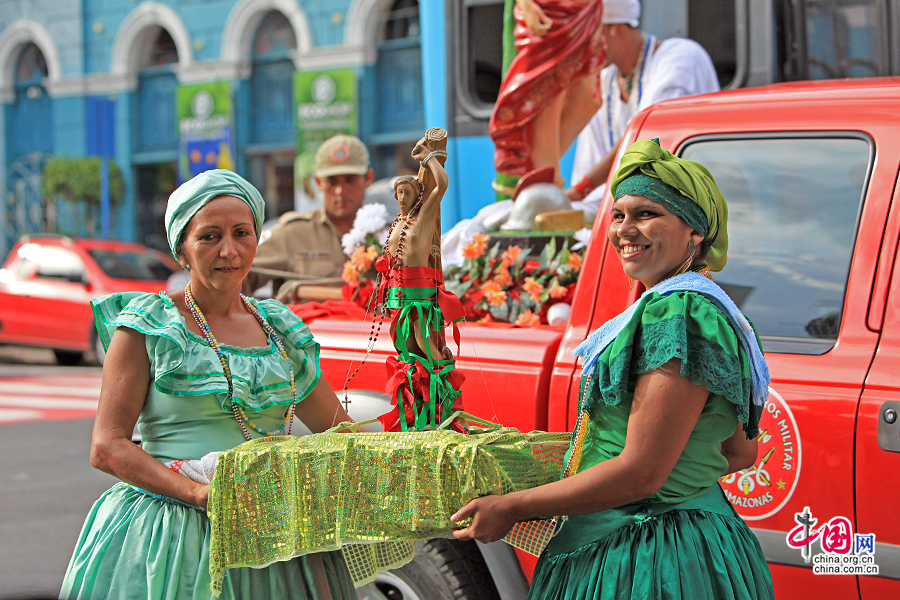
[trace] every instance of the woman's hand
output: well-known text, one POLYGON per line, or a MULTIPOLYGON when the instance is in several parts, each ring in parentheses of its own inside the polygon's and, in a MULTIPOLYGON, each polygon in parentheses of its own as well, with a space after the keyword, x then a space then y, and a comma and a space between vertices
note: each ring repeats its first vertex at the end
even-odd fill
POLYGON ((533 0, 515 0, 523 12, 523 18, 530 35, 534 37, 542 37, 549 31, 553 24, 552 20, 548 17, 537 3, 533 0))
POLYGON ((209 493, 209 484, 200 484, 200 488, 197 493, 196 498, 194 502, 195 505, 199 506, 205 510, 207 510, 209 493))
POLYGON ((467 527, 453 531, 454 536, 458 539, 465 540, 475 539, 484 543, 494 542, 501 539, 510 531, 517 521, 508 496, 485 496, 473 500, 453 515, 450 520, 456 522, 472 517, 474 521, 467 527))

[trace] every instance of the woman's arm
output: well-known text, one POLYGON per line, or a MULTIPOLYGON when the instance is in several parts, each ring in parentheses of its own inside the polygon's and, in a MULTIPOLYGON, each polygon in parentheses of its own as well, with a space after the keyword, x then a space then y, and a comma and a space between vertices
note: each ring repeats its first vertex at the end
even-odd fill
POLYGON ((312 433, 318 433, 326 430, 342 422, 352 421, 329 384, 322 376, 313 390, 301 401, 296 405, 295 414, 308 428, 312 433))
POLYGON ((625 447, 620 455, 560 481, 535 488, 502 496, 486 496, 472 501, 450 518, 455 522, 473 516, 472 525, 453 533, 457 538, 466 540, 474 538, 486 543, 501 539, 516 522, 542 517, 591 513, 620 506, 649 497, 661 489, 683 450, 704 406, 709 393, 706 388, 691 383, 680 375, 680 359, 672 359, 660 368, 649 371, 638 377, 628 425, 625 447))
POLYGON ((758 443, 756 438, 751 439, 747 439, 746 434, 743 429, 743 425, 739 424, 733 435, 725 441, 721 443, 721 453, 728 461, 728 467, 727 474, 748 468, 754 465, 756 461, 758 453, 758 443))
POLYGON ((105 360, 98 408, 93 431, 90 461, 94 467, 149 492, 175 498, 206 509, 208 494, 208 485, 199 484, 171 470, 145 452, 131 441, 133 429, 143 406, 150 381, 150 366, 145 344, 145 336, 134 329, 120 327, 114 332, 105 360))

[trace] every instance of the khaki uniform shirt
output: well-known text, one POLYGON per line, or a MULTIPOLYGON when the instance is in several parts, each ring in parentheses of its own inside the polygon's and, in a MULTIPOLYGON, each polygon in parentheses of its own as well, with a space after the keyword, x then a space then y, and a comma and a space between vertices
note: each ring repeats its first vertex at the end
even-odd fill
MULTIPOLYGON (((340 277, 345 263, 348 257, 344 255, 341 245, 341 235, 334 224, 328 220, 324 207, 303 213, 289 212, 284 214, 270 231, 271 235, 259 245, 253 266, 263 268, 294 272, 299 274, 323 278, 340 277)), ((247 278, 247 289, 254 291, 273 279, 274 298, 282 297, 282 286, 291 286, 291 282, 250 272, 247 278)))

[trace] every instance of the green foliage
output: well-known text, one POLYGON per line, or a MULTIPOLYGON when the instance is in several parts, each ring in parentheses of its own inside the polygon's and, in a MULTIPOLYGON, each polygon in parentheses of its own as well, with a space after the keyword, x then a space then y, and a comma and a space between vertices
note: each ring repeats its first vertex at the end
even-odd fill
MULTIPOLYGON (((100 204, 100 174, 101 168, 100 157, 86 157, 84 158, 53 158, 47 162, 42 175, 44 194, 49 197, 60 196, 72 202, 83 200, 91 204, 100 204)), ((114 161, 109 160, 108 164, 109 180, 109 195, 111 203, 121 201, 124 191, 124 181, 120 170, 114 161)))

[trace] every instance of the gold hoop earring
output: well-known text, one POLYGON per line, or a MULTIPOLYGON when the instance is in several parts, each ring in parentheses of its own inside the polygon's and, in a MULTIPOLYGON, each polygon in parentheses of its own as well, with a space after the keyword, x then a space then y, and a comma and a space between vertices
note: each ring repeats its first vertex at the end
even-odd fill
POLYGON ((695 258, 696 247, 692 237, 690 240, 690 254, 688 258, 681 266, 675 274, 675 275, 679 275, 688 272, 693 264, 694 256, 695 258))

